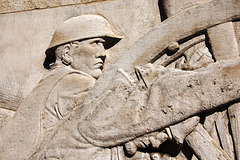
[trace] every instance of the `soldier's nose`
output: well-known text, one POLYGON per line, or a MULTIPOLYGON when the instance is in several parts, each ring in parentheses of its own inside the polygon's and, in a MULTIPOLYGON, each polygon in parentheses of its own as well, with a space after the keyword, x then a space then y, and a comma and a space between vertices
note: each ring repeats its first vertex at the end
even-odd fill
POLYGON ((106 57, 106 51, 102 43, 100 43, 99 45, 98 54, 97 52, 96 57, 106 57))
POLYGON ((106 53, 105 49, 101 51, 99 56, 102 57, 106 57, 106 53))

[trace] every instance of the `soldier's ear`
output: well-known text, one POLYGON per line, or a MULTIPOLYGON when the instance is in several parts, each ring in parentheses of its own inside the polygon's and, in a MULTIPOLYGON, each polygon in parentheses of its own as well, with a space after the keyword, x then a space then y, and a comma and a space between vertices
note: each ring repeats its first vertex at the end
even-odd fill
POLYGON ((73 54, 69 52, 72 52, 71 47, 71 45, 70 44, 66 44, 63 49, 62 56, 62 63, 66 65, 70 65, 73 61, 73 59, 71 55, 73 54))

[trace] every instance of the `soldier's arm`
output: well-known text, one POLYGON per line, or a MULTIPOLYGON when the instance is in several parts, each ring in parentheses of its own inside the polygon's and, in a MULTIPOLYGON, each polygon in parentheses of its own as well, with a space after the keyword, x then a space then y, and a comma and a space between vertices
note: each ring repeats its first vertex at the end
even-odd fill
POLYGON ((108 95, 107 93, 100 99, 94 110, 83 119, 79 124, 79 131, 84 138, 91 143, 97 146, 108 147, 118 145, 124 143, 137 137, 157 130, 161 130, 166 127, 179 122, 189 117, 199 113, 215 109, 225 104, 240 100, 240 82, 240 64, 238 60, 212 64, 205 68, 197 70, 196 72, 174 71, 170 71, 164 75, 160 76, 152 85, 149 90, 145 91, 138 89, 129 87, 119 84, 119 86, 111 88, 108 95))

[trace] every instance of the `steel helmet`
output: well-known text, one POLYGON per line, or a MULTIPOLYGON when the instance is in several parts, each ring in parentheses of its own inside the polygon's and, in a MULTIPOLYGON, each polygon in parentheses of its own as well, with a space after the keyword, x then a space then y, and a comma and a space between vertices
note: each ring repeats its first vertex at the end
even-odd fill
POLYGON ((73 41, 77 40, 81 40, 100 37, 104 39, 105 39, 106 43, 104 44, 106 49, 110 48, 111 47, 117 43, 121 38, 121 37, 116 35, 112 30, 110 23, 103 17, 99 15, 87 14, 89 15, 82 15, 75 17, 71 18, 66 21, 61 25, 59 27, 55 32, 53 36, 49 46, 45 52, 47 56, 53 56, 54 53, 52 53, 57 46, 73 41))

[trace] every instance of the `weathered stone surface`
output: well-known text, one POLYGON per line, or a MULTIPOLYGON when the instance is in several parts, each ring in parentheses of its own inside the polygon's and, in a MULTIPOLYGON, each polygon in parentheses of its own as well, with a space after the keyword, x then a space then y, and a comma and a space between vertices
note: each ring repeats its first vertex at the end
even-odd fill
POLYGON ((229 107, 228 112, 230 119, 231 124, 231 128, 233 136, 234 145, 236 154, 236 158, 239 159, 240 157, 240 147, 239 142, 240 144, 240 137, 239 139, 240 133, 240 115, 239 117, 240 111, 240 107, 239 103, 237 103, 229 107))
POLYGON ((0 108, 0 128, 1 130, 2 126, 4 126, 9 119, 12 118, 15 112, 13 111, 12 111, 5 109, 0 108))
POLYGON ((4 13, 15 12, 31 10, 37 9, 41 9, 57 7, 65 6, 70 5, 74 5, 85 4, 89 3, 107 1, 112 1, 110 0, 79 0, 75 1, 71 0, 53 0, 49 1, 41 0, 17 0, 19 1, 11 0, 1 0, 0 3, 1 3, 0 8, 0 13, 4 13))
MULTIPOLYGON (((219 114, 216 121, 216 126, 220 139, 222 147, 227 154, 228 154, 231 159, 234 159, 234 151, 233 147, 234 147, 232 140, 232 138, 229 133, 228 130, 228 125, 230 124, 226 123, 225 125, 224 120, 225 120, 223 116, 224 115, 226 115, 226 112, 222 112, 224 113, 219 113, 219 114)), ((228 119, 227 120, 228 122, 228 119)))
POLYGON ((235 30, 236 39, 238 46, 239 49, 240 47, 240 22, 238 21, 234 22, 233 21, 234 32, 235 30))
POLYGON ((148 94, 133 90, 133 91, 127 89, 122 91, 118 88, 113 87, 104 97, 103 101, 95 107, 91 104, 86 105, 92 113, 86 114, 86 118, 82 124, 80 125, 83 131, 83 135, 87 134, 89 138, 88 140, 97 145, 112 145, 115 143, 121 143, 123 139, 129 140, 135 136, 143 134, 143 132, 147 130, 150 132, 158 129, 162 129, 165 127, 185 119, 192 115, 211 110, 230 101, 239 100, 238 85, 239 87, 238 78, 238 71, 235 71, 239 69, 238 59, 234 65, 232 60, 224 63, 217 63, 210 65, 205 69, 201 69, 197 72, 173 71, 165 69, 163 76, 159 75, 156 82, 152 84, 148 97, 142 95, 148 95, 148 94), (134 116, 129 116, 135 114, 137 108, 132 106, 144 106, 140 115, 137 114, 138 119, 134 116), (111 125, 111 121, 121 121, 121 117, 125 117, 129 115, 122 123, 117 125, 118 126, 111 125), (109 134, 107 142, 104 138, 106 128, 103 126, 108 126, 109 134), (120 131, 127 129, 127 134, 134 136, 127 137, 125 135, 119 135, 120 131), (114 115, 102 116, 107 114, 106 112, 111 113, 115 113, 114 115), (124 96, 127 93, 133 95, 128 98, 124 96), (100 121, 105 123, 100 124, 95 123, 100 121), (118 141, 116 140, 117 136, 120 136, 118 141), (91 111, 95 109, 95 113, 91 111), (179 83, 182 85, 175 85, 179 83), (182 108, 178 106, 184 106, 182 108), (159 117, 165 117, 160 119, 159 117), (138 123, 144 123, 141 125, 138 123), (112 90, 116 92, 111 92, 112 90))
POLYGON ((213 159, 226 160, 230 160, 230 158, 221 148, 221 147, 216 144, 216 143, 201 125, 198 125, 195 130, 188 136, 186 138, 187 143, 193 148, 194 152, 197 156, 199 159, 204 160, 213 159))
POLYGON ((175 0, 162 0, 161 3, 162 6, 164 11, 163 11, 167 17, 170 17, 180 12, 184 12, 183 11, 195 6, 201 4, 211 1, 212 0, 182 0, 180 4, 179 1, 175 0))
POLYGON ((218 61, 229 59, 234 59, 239 57, 239 52, 238 45, 235 34, 232 22, 228 22, 228 23, 221 24, 214 27, 208 29, 207 31, 209 39, 214 58, 218 61))
POLYGON ((210 0, 184 0, 180 1, 174 0, 135 1, 129 0, 90 0, 28 1, 2 1, 0 9, 0 54, 1 58, 0 101, 0 159, 9 160, 40 160, 45 159, 80 160, 145 160, 178 159, 184 160, 197 159, 239 159, 239 118, 240 84, 239 30, 240 8, 240 1, 210 0))

